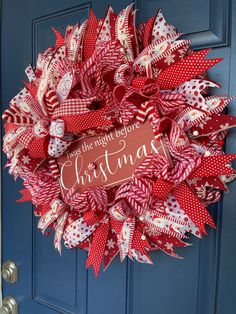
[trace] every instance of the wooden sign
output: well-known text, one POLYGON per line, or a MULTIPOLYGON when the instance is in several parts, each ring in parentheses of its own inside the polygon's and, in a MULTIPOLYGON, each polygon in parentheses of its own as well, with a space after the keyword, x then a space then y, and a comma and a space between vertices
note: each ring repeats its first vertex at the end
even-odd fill
POLYGON ((141 163, 149 153, 158 153, 168 156, 164 145, 155 140, 150 123, 148 121, 145 123, 136 122, 127 126, 117 128, 106 134, 99 135, 83 138, 73 143, 68 152, 57 160, 60 168, 61 174, 60 182, 61 188, 63 194, 73 187, 77 192, 82 192, 89 187, 98 186, 112 187, 123 183, 131 179, 134 171, 141 163))

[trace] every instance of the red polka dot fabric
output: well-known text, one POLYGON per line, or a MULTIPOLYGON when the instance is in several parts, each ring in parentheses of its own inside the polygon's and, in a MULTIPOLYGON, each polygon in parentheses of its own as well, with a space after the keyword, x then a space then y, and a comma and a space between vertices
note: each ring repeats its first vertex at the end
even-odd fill
POLYGON ((204 157, 200 166, 195 170, 191 176, 191 178, 198 178, 206 176, 211 176, 228 175, 233 174, 236 172, 232 168, 230 164, 231 161, 236 158, 236 154, 228 154, 230 155, 226 155, 214 156, 204 157))
POLYGON ((157 197, 161 199, 166 199, 170 192, 173 187, 173 185, 172 183, 165 180, 157 180, 155 184, 154 185, 153 190, 153 194, 157 197))
POLYGON ((48 156, 47 149, 49 141, 49 138, 38 138, 36 139, 35 139, 29 144, 28 151, 30 157, 35 158, 45 158, 48 156))
POLYGON ((186 183, 181 183, 178 187, 174 189, 173 194, 181 207, 184 211, 199 229, 201 233, 202 233, 206 234, 205 225, 206 224, 211 225, 209 226, 215 227, 215 225, 209 213, 206 208, 200 200, 195 195, 191 190, 186 183))
POLYGON ((222 58, 218 58, 214 59, 204 60, 205 55, 210 51, 208 49, 197 52, 195 52, 176 63, 172 65, 159 74, 156 80, 161 89, 172 89, 204 72, 222 60, 222 58))
POLYGON ((94 272, 96 277, 98 276, 99 271, 103 257, 107 241, 108 234, 109 230, 109 224, 107 223, 102 223, 97 229, 94 233, 92 242, 88 257, 86 264, 87 269, 91 266, 94 268, 94 272))
POLYGON ((137 77, 138 78, 134 78, 132 81, 132 86, 138 89, 141 89, 142 88, 147 84, 152 82, 152 80, 146 77, 137 77))
POLYGON ((153 27, 154 21, 155 20, 152 16, 152 18, 150 18, 147 22, 145 26, 143 38, 143 44, 144 48, 148 46, 150 43, 151 38, 151 34, 150 33, 153 27))
POLYGON ((84 60, 86 60, 91 57, 94 52, 95 45, 97 38, 98 24, 99 22, 95 15, 93 11, 91 9, 90 14, 90 16, 87 28, 84 39, 83 59, 84 60))
POLYGON ((112 124, 111 120, 107 119, 106 116, 106 110, 104 109, 100 109, 102 110, 93 111, 86 114, 77 115, 73 116, 74 115, 68 116, 63 116, 63 119, 65 123, 67 132, 75 132, 82 131, 88 129, 93 129, 100 126, 107 126, 112 125, 112 124))

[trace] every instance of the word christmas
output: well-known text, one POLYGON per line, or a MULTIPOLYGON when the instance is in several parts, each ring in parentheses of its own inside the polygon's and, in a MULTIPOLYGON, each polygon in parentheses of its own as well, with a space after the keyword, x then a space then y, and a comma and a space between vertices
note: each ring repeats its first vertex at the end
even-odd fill
POLYGON ((121 128, 117 128, 103 136, 98 136, 81 139, 71 147, 70 151, 65 155, 58 159, 58 163, 61 169, 61 173, 60 182, 64 193, 72 188, 81 192, 92 186, 99 186, 104 185, 105 187, 114 186, 131 179, 134 171, 148 155, 148 154, 161 153, 167 156, 166 147, 155 139, 151 127, 149 123, 141 124, 138 122, 121 128))

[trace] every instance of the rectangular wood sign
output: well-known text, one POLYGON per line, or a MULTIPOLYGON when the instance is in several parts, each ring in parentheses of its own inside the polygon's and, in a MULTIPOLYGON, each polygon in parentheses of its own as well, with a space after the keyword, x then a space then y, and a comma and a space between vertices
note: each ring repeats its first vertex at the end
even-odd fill
POLYGON ((148 154, 157 152, 167 156, 166 148, 159 141, 155 140, 150 123, 148 121, 143 124, 138 122, 125 126, 117 128, 106 134, 87 137, 80 139, 72 144, 68 152, 57 160, 60 168, 61 174, 60 182, 61 188, 63 194, 73 187, 77 192, 82 192, 89 187, 98 186, 112 187, 123 183, 131 179, 133 172, 141 163, 148 154))

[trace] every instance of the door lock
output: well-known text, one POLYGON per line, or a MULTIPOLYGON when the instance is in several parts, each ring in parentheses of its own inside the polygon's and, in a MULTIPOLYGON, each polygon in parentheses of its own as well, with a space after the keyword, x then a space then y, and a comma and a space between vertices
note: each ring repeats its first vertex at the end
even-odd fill
MULTIPOLYGON (((14 262, 10 261, 8 261, 4 263, 2 267, 2 277, 6 282, 11 283, 16 283, 18 279, 18 271, 17 267, 14 262)), ((1 314, 1 311, 0 313, 1 314)))
POLYGON ((2 306, 0 309, 0 314, 18 314, 18 305, 14 298, 13 298, 9 296, 3 299, 2 306))

